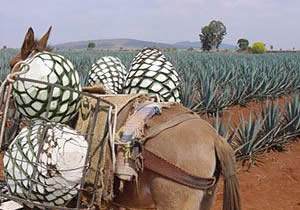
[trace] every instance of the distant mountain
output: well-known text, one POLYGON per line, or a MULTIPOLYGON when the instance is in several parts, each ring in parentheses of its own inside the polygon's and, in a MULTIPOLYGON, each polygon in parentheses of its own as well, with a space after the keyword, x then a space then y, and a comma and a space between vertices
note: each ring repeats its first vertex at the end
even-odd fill
MULTIPOLYGON (((145 41, 133 39, 102 39, 100 40, 78 41, 65 43, 54 45, 55 48, 64 49, 86 49, 88 45, 89 42, 93 42, 96 44, 96 48, 99 49, 104 49, 119 50, 120 48, 125 49, 140 49, 146 47, 151 47, 155 46, 160 48, 161 49, 175 48, 180 49, 196 48, 200 48, 202 46, 201 45, 200 41, 196 41, 192 42, 188 41, 178 42, 174 44, 171 44, 159 42, 145 41)), ((225 44, 221 44, 220 49, 227 49, 231 50, 237 48, 233 45, 225 44)))
MULTIPOLYGON (((180 42, 176 42, 175 45, 182 46, 184 46, 186 48, 201 48, 201 42, 199 41, 182 41, 180 42)), ((224 49, 230 50, 234 50, 238 49, 237 46, 228 44, 221 44, 220 47, 221 50, 226 50, 224 49)))
POLYGON ((182 41, 180 42, 176 42, 175 45, 177 45, 184 46, 190 48, 201 48, 201 42, 199 41, 182 41))

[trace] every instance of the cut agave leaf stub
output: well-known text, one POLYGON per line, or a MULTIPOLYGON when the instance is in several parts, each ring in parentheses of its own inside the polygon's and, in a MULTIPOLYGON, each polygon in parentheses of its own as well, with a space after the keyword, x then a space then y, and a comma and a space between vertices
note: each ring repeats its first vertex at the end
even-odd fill
POLYGON ((23 128, 10 145, 4 156, 4 173, 10 195, 16 196, 23 199, 40 202, 40 203, 54 206, 59 205, 63 205, 74 197, 78 193, 85 163, 87 152, 88 144, 84 137, 68 126, 57 123, 49 123, 42 121, 38 121, 34 124, 23 128), (45 139, 43 137, 45 131, 45 139), (30 194, 30 187, 32 191, 30 194))
POLYGON ((91 86, 102 85, 112 93, 115 94, 121 93, 125 79, 126 73, 125 66, 124 66, 119 58, 110 56, 106 56, 101 58, 96 62, 96 63, 92 65, 92 69, 89 71, 88 80, 88 85, 91 86))
POLYGON ((125 84, 124 89, 125 93, 129 94, 134 93, 144 92, 154 97, 159 96, 162 101, 169 102, 180 102, 180 80, 178 74, 171 63, 167 59, 161 52, 157 49, 146 48, 139 53, 137 55, 132 61, 131 66, 127 75, 125 84))
MULTIPOLYGON (((79 109, 81 97, 77 92, 57 87, 54 87, 51 95, 51 86, 34 82, 30 82, 21 80, 17 80, 14 84, 13 89, 13 95, 16 107, 21 114, 30 119, 42 118, 57 122, 66 122, 74 117, 79 109), (47 107, 49 111, 47 116, 47 107), (51 99, 49 104, 49 98, 51 99)), ((26 73, 27 65, 22 65, 20 70, 26 72, 19 77, 45 82, 49 84, 55 84, 72 89, 77 91, 81 91, 81 87, 79 79, 79 75, 69 60, 60 55, 48 52, 41 52, 25 60, 29 67, 29 69, 26 73)))

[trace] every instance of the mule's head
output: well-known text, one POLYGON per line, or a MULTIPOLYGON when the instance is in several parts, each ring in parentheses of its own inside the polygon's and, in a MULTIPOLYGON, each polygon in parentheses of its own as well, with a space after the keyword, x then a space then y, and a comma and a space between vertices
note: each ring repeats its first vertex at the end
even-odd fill
POLYGON ((47 44, 51 30, 52 27, 50 27, 46 33, 40 40, 36 40, 34 36, 34 32, 32 28, 30 27, 27 32, 24 39, 21 49, 21 51, 14 57, 9 61, 9 65, 11 69, 12 70, 15 65, 20 61, 22 61, 26 59, 31 53, 45 51, 51 51, 51 48, 48 47, 47 44))

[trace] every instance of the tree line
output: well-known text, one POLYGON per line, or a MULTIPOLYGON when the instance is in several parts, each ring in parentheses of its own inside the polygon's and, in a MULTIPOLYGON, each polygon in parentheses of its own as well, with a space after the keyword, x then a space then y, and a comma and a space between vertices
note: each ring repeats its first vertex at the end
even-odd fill
MULTIPOLYGON (((219 50, 219 48, 224 38, 227 33, 227 31, 226 27, 223 22, 216 20, 212 20, 209 24, 201 28, 201 32, 199 35, 200 41, 202 45, 201 44, 201 49, 204 51, 219 50)), ((237 43, 239 50, 237 51, 244 52, 262 53, 266 52, 266 47, 264 43, 262 42, 255 42, 250 48, 249 43, 249 42, 246 38, 242 38, 237 41, 237 43)), ((97 45, 93 42, 91 40, 88 44, 87 49, 94 49, 97 45)), ((273 45, 270 45, 270 49, 273 50, 273 45)))
MULTIPOLYGON (((199 35, 202 46, 201 47, 203 51, 219 50, 219 48, 226 34, 227 34, 226 27, 223 22, 215 20, 213 20, 206 26, 202 27, 201 32, 199 35)), ((266 52, 266 47, 264 43, 262 42, 257 42, 253 43, 252 47, 249 46, 249 42, 246 38, 242 38, 237 41, 237 43, 239 47, 239 51, 247 51, 255 53, 262 53, 266 52)), ((273 46, 271 44, 271 50, 273 50, 273 46)))

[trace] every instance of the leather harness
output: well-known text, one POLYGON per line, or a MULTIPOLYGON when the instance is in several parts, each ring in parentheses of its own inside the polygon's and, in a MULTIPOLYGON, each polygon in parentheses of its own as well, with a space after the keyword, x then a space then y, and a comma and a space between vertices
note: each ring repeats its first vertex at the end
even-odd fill
POLYGON ((214 186, 216 182, 216 178, 215 177, 209 178, 198 177, 189 173, 169 162, 161 157, 158 156, 146 149, 144 149, 142 154, 145 159, 144 166, 148 169, 154 172, 159 174, 164 177, 168 179, 176 182, 181 184, 195 189, 206 190, 214 186))
MULTIPOLYGON (((150 151, 144 146, 143 150, 142 155, 144 159, 144 166, 148 169, 154 172, 163 176, 168 179, 189 187, 202 190, 206 190, 214 186, 216 182, 216 177, 206 178, 196 176, 191 174, 187 172, 150 151)), ((193 114, 189 113, 184 113, 179 115, 174 118, 163 123, 149 130, 147 136, 142 139, 144 145, 148 139, 149 140, 167 129, 174 127, 186 121, 195 119, 199 119, 199 115, 193 114)))
MULTIPOLYGON (((145 143, 161 133, 167 129, 174 127, 186 121, 190 120, 199 119, 199 116, 189 111, 172 118, 148 130, 147 135, 142 139, 143 145, 142 155, 144 163, 144 167, 149 170, 166 178, 180 184, 196 189, 200 190, 204 190, 209 193, 211 189, 215 188, 215 185, 219 177, 219 168, 217 167, 213 177, 207 178, 195 176, 173 164, 146 148, 145 143)), ((113 201, 110 203, 114 206, 121 207, 128 209, 131 209, 135 207, 119 201, 113 201)), ((156 209, 155 204, 151 205, 147 204, 143 207, 139 206, 138 209, 156 209)))

